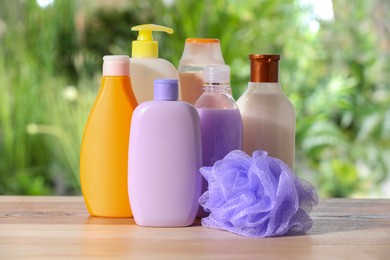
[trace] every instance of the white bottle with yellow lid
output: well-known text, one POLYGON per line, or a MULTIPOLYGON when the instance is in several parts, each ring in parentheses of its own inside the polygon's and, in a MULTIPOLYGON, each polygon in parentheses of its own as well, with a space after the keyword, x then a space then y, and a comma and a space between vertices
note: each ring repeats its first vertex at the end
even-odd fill
POLYGON ((174 65, 165 59, 158 58, 158 42, 153 40, 152 31, 161 31, 170 34, 174 33, 173 29, 167 27, 151 24, 145 24, 132 27, 131 30, 136 31, 140 31, 137 40, 132 42, 132 52, 130 61, 131 63, 130 69, 131 81, 134 93, 139 104, 145 101, 153 100, 154 82, 155 79, 168 78, 173 78, 178 79, 178 73, 174 65))

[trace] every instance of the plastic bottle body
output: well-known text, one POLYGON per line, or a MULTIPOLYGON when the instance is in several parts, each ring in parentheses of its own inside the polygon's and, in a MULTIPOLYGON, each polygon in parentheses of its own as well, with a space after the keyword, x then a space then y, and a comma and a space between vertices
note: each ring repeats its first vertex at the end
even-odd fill
POLYGON ((199 97, 202 95, 203 91, 203 66, 200 71, 200 69, 195 67, 196 70, 190 70, 195 68, 193 67, 187 67, 181 69, 186 69, 186 71, 180 71, 179 74, 181 94, 182 100, 183 100, 192 104, 195 104, 199 97))
POLYGON ((250 155, 256 150, 263 150, 268 151, 270 156, 276 157, 282 160, 292 169, 294 169, 295 143, 295 114, 293 106, 286 96, 283 93, 278 82, 249 82, 247 90, 242 95, 237 102, 239 109, 240 109, 243 122, 243 150, 250 155))
POLYGON ((172 28, 153 24, 145 24, 131 27, 131 30, 140 32, 136 40, 132 42, 132 50, 130 72, 134 92, 138 103, 153 100, 154 82, 155 79, 165 78, 178 79, 178 73, 176 69, 169 61, 159 58, 158 57, 159 50, 158 49, 158 42, 153 39, 152 32, 157 31, 164 32, 171 34, 174 32, 172 28))
POLYGON ((183 53, 180 61, 179 68, 180 87, 181 91, 182 100, 190 103, 194 105, 203 92, 203 71, 206 65, 221 65, 225 64, 222 54, 219 39, 203 38, 188 38, 186 41, 183 53))
POLYGON ((213 166, 216 161, 224 158, 230 151, 242 149, 242 122, 240 112, 238 109, 212 109, 202 108, 198 110, 201 122, 202 142, 202 166, 213 166))
POLYGON ((127 181, 127 164, 129 133, 132 114, 137 104, 132 90, 129 76, 103 76, 101 86, 97 98, 93 106, 86 124, 83 137, 80 156, 80 178, 82 191, 86 205, 90 214, 94 216, 111 217, 131 217, 132 215, 128 198, 127 181))
POLYGON ((201 166, 201 147, 199 117, 195 108, 186 102, 176 101, 157 100, 142 103, 134 112, 131 128, 129 152, 129 194, 135 220, 138 225, 166 227, 173 226, 190 226, 194 221, 199 204, 201 177, 199 170, 201 166))
POLYGON ((178 73, 176 69, 169 61, 159 58, 130 58, 130 72, 133 90, 138 103, 153 100, 153 94, 154 80, 160 78, 174 78, 178 79, 178 73))
MULTIPOLYGON (((202 145, 202 166, 213 166, 215 162, 225 157, 230 151, 242 149, 242 143, 243 127, 240 112, 231 94, 230 81, 230 70, 228 66, 224 65, 205 66, 204 77, 204 91, 198 100, 195 105, 198 111, 201 125, 202 145)), ((208 215, 200 206, 197 216, 202 218, 208 215)), ((202 195, 207 189, 207 182, 203 177, 202 182, 202 195)))

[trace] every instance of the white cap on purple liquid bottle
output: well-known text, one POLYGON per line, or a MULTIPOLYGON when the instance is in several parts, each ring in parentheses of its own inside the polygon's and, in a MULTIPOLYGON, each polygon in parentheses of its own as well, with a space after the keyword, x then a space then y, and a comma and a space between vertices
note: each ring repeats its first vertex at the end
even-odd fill
POLYGON ((204 82, 205 84, 209 84, 216 83, 229 84, 230 82, 230 67, 227 65, 209 65, 204 68, 203 76, 204 82))

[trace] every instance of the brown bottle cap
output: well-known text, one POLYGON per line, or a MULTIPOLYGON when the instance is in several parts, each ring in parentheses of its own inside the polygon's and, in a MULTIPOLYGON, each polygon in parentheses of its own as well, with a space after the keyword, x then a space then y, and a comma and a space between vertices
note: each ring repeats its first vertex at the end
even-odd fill
POLYGON ((278 82, 278 74, 280 55, 257 54, 250 54, 249 57, 251 64, 251 69, 250 82, 278 82))

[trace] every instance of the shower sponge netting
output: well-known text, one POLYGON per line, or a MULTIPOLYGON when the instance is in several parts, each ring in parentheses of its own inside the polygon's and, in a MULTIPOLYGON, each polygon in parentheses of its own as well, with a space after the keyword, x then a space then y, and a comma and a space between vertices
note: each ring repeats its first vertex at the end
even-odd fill
POLYGON ((253 153, 252 158, 242 151, 236 150, 231 152, 222 159, 218 161, 211 167, 203 167, 199 170, 208 182, 208 190, 200 197, 199 202, 206 212, 210 212, 209 216, 200 220, 203 226, 210 228, 225 230, 248 237, 258 237, 281 236, 287 233, 305 233, 312 227, 312 221, 309 215, 312 209, 318 202, 318 195, 312 184, 295 176, 291 169, 279 159, 268 156, 267 152, 259 150, 253 153))

